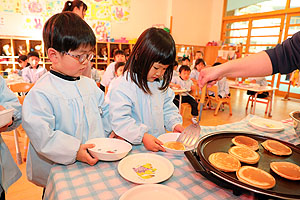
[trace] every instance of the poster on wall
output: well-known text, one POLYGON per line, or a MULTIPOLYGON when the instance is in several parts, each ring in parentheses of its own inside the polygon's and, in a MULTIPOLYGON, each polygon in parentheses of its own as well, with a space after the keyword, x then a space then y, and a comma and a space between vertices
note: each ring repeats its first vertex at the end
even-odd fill
MULTIPOLYGON (((42 29, 44 24, 48 18, 57 13, 61 12, 66 1, 64 0, 13 0, 15 1, 7 0, 0 0, 0 36, 22 36, 40 39, 42 35, 42 29)), ((98 40, 102 41, 106 41, 110 38, 111 32, 111 26, 112 22, 120 22, 120 23, 128 21, 130 14, 130 4, 131 0, 84 0, 84 1, 88 7, 85 18, 87 22, 93 29, 98 40)))

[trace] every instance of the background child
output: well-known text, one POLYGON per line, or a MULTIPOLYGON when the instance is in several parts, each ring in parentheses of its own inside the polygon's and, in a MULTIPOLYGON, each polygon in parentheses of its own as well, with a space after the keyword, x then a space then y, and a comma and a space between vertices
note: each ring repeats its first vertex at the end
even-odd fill
MULTIPOLYGON (((100 75, 98 70, 94 67, 92 67, 91 70, 91 79, 92 79, 97 83, 99 83, 101 79, 100 75)), ((93 64, 91 65, 93 66, 93 64)))
POLYGON ((182 60, 182 65, 177 69, 179 72, 180 67, 183 65, 191 66, 190 65, 190 59, 187 57, 183 57, 182 60))
POLYGON ((115 64, 118 62, 125 62, 125 54, 123 50, 116 50, 114 56, 114 62, 110 63, 106 69, 102 77, 100 88, 104 93, 105 91, 105 87, 108 87, 111 81, 115 76, 115 64))
POLYGON ((203 52, 199 50, 200 51, 196 51, 193 62, 193 66, 197 65, 195 64, 197 59, 203 59, 204 57, 204 56, 203 52))
MULTIPOLYGON (((179 62, 175 61, 173 66, 173 70, 172 81, 173 79, 174 78, 179 76, 179 75, 177 67, 178 69, 178 63, 179 62)), ((170 85, 171 87, 171 83, 172 83, 171 81, 170 85)))
POLYGON ((52 63, 51 70, 44 75, 34 86, 26 96, 23 106, 23 127, 30 139, 27 163, 27 176, 29 180, 39 186, 45 187, 51 167, 56 163, 66 165, 74 163, 77 160, 93 165, 99 160, 92 158, 86 149, 93 148, 94 144, 83 144, 90 139, 100 137, 104 137, 110 133, 108 106, 104 102, 104 93, 100 90, 92 79, 81 75, 93 57, 93 52, 96 43, 96 39, 93 31, 85 21, 81 19, 78 15, 70 12, 62 12, 51 17, 45 24, 43 30, 43 38, 47 54, 52 63))
POLYGON ((198 79, 200 71, 204 68, 205 68, 206 64, 204 60, 202 59, 197 59, 194 66, 194 69, 191 71, 190 78, 194 83, 195 84, 197 84, 198 79))
POLYGON ((47 70, 39 65, 39 59, 40 61, 39 55, 37 52, 31 51, 33 52, 28 53, 27 58, 28 58, 28 62, 30 65, 22 70, 22 76, 25 82, 31 83, 35 83, 41 76, 47 72, 47 70))
MULTIPOLYGON (((220 98, 228 98, 230 95, 230 91, 229 86, 227 80, 227 79, 228 78, 224 77, 217 82, 218 90, 218 94, 220 98)), ((212 65, 215 66, 222 64, 219 62, 217 62, 212 65)))
POLYGON ((16 70, 15 74, 16 73, 20 76, 22 77, 22 71, 24 68, 29 66, 30 64, 28 62, 27 56, 25 55, 20 55, 17 60, 20 67, 20 69, 16 69, 16 70))
MULTIPOLYGON (((268 85, 267 80, 265 77, 255 77, 251 78, 248 78, 249 81, 253 83, 259 84, 261 86, 266 86, 268 85)), ((256 96, 259 98, 264 98, 269 96, 269 92, 264 92, 259 94, 256 96)), ((255 95, 256 93, 255 91, 251 91, 247 90, 247 95, 255 95)))
POLYGON ((10 123, 0 128, 0 146, 1 150, 0 163, 0 172, 1 176, 0 181, 0 199, 5 199, 5 192, 7 192, 8 188, 21 177, 21 173, 10 153, 8 148, 4 142, 1 136, 1 132, 10 131, 16 128, 20 125, 21 121, 21 106, 15 94, 7 87, 4 79, 0 75, 0 111, 7 109, 14 108, 13 121, 10 123))
MULTIPOLYGON (((179 76, 171 80, 173 81, 172 83, 179 88, 188 90, 187 91, 187 92, 182 94, 182 103, 189 103, 191 106, 192 122, 195 123, 197 122, 198 110, 198 104, 194 98, 194 97, 189 94, 193 89, 193 91, 196 89, 194 85, 192 80, 189 79, 191 71, 190 67, 186 65, 182 65, 179 70, 179 76)), ((179 95, 176 95, 173 101, 178 108, 179 106, 179 95)))
POLYGON ((172 77, 173 65, 176 55, 176 50, 174 41, 171 35, 162 29, 152 27, 146 30, 139 37, 125 66, 123 76, 119 77, 111 87, 110 97, 110 106, 109 110, 111 118, 112 128, 116 135, 111 135, 111 137, 120 137, 134 144, 144 143, 146 149, 153 151, 165 151, 161 142, 156 137, 166 132, 165 128, 170 131, 179 132, 183 132, 182 122, 182 118, 173 102, 174 92, 168 87, 172 77))
POLYGON ((113 85, 116 79, 122 75, 124 70, 125 64, 125 62, 118 62, 115 64, 115 68, 114 70, 115 76, 113 80, 111 81, 109 87, 108 85, 108 89, 106 89, 107 92, 105 96, 105 102, 108 103, 109 103, 109 97, 111 85, 113 85))

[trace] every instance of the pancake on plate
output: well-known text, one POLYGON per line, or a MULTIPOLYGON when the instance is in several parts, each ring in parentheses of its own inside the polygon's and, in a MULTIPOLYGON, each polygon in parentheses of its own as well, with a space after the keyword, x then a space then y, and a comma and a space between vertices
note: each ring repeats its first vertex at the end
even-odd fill
POLYGON ((258 150, 259 146, 257 141, 252 138, 245 136, 236 136, 232 139, 232 143, 238 146, 242 146, 250 148, 255 151, 258 150))
POLYGON ((211 154, 208 159, 211 164, 216 168, 222 171, 227 172, 232 172, 236 171, 240 168, 241 164, 239 160, 236 158, 227 153, 221 152, 217 152, 211 154))
POLYGON ((249 148, 241 146, 236 146, 232 147, 228 150, 229 154, 241 161, 241 162, 249 164, 254 164, 258 162, 260 158, 259 154, 253 150, 249 148))
POLYGON ((286 155, 290 155, 292 152, 292 150, 287 146, 279 142, 274 140, 269 140, 269 139, 267 140, 262 143, 261 143, 264 148, 268 151, 269 151, 274 154, 277 155, 282 156, 286 155))
POLYGON ((170 141, 165 143, 162 145, 170 149, 179 150, 185 150, 185 145, 184 147, 183 143, 176 141, 170 141))
POLYGON ((240 168, 236 173, 237 176, 240 181, 246 183, 250 185, 264 189, 269 189, 274 187, 276 183, 276 181, 274 177, 272 175, 265 171, 255 167, 249 166, 244 166, 240 168))
POLYGON ((277 174, 282 177, 291 180, 300 180, 300 167, 297 165, 293 163, 289 162, 271 162, 270 164, 270 168, 277 174))

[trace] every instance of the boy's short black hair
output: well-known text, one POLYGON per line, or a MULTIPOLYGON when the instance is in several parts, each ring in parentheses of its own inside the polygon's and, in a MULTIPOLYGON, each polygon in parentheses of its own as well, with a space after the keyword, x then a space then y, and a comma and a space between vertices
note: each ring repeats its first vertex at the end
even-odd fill
POLYGON ((119 67, 124 66, 125 66, 125 62, 117 62, 115 65, 115 73, 117 71, 119 67))
POLYGON ((90 27, 81 17, 74 13, 68 11, 60 13, 54 15, 49 19, 46 22, 43 29, 43 39, 46 49, 52 48, 61 53, 75 50, 81 47, 86 47, 90 46, 94 48, 96 43, 96 39, 95 35, 93 31, 90 27))
POLYGON ((189 61, 191 60, 187 57, 183 57, 182 60, 183 61, 188 60, 189 61))
POLYGON ((179 70, 180 74, 182 71, 191 71, 190 67, 186 65, 182 65, 179 70))
POLYGON ((114 57, 118 55, 124 55, 125 57, 125 52, 122 50, 119 49, 114 52, 114 57))
POLYGON ((32 51, 28 53, 27 56, 28 60, 30 57, 35 57, 39 58, 39 54, 37 52, 33 51, 32 51))
POLYGON ((20 64, 21 61, 26 61, 27 60, 27 56, 25 55, 20 55, 17 60, 20 64))

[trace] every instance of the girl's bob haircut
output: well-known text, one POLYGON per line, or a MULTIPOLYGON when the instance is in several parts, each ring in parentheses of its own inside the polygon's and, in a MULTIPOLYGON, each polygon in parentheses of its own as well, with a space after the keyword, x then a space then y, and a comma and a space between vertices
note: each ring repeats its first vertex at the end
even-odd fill
POLYGON ((94 48, 96 43, 96 39, 95 35, 93 31, 90 27, 81 17, 76 14, 69 11, 64 12, 53 15, 50 19, 49 18, 46 22, 43 29, 43 38, 46 49, 52 48, 56 50, 61 53, 75 50, 81 47, 86 47, 90 46, 94 48))
POLYGON ((152 94, 148 86, 147 76, 153 64, 157 62, 164 65, 169 65, 164 74, 162 79, 163 83, 159 89, 164 91, 167 89, 172 78, 173 70, 173 66, 175 61, 176 53, 175 43, 171 35, 163 29, 153 27, 146 30, 141 34, 133 48, 132 52, 129 57, 123 72, 128 71, 133 82, 137 84, 145 93, 152 94))

